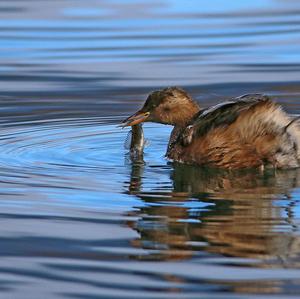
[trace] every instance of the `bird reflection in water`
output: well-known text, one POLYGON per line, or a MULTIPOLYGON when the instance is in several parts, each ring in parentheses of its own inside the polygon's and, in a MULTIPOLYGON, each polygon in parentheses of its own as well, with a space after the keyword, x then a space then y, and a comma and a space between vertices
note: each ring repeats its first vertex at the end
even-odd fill
POLYGON ((139 220, 128 222, 128 225, 139 233, 140 237, 132 242, 132 246, 149 250, 149 255, 136 257, 140 259, 163 260, 176 260, 220 255, 225 256, 256 259, 260 259, 259 267, 299 267, 300 237, 294 232, 299 231, 297 223, 296 206, 297 201, 292 194, 300 184, 300 170, 293 170, 277 171, 271 170, 262 172, 257 170, 229 171, 209 169, 179 164, 170 165, 170 176, 173 187, 169 190, 156 189, 145 192, 142 185, 145 165, 141 160, 132 160, 130 182, 126 187, 129 193, 137 196, 146 204, 132 213, 139 220))

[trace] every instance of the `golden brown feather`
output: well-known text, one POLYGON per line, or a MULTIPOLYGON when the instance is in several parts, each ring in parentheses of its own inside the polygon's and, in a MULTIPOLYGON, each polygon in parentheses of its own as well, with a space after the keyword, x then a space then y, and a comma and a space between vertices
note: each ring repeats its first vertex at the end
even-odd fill
POLYGON ((166 156, 175 161, 191 164, 205 165, 230 169, 253 167, 271 166, 277 168, 300 167, 300 129, 298 123, 285 113, 278 104, 274 103, 269 97, 258 94, 242 96, 227 102, 202 110, 199 107, 185 91, 175 86, 151 93, 148 97, 142 109, 126 120, 125 125, 135 124, 142 121, 149 121, 172 125, 174 126, 169 143, 166 156))

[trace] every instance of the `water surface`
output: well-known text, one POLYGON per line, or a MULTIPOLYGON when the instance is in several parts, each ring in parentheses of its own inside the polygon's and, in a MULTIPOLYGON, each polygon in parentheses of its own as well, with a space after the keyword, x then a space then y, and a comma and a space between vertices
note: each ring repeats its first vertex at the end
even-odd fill
POLYGON ((171 127, 149 124, 144 127, 149 144, 145 150, 144 161, 131 161, 123 145, 128 130, 117 127, 121 120, 140 107, 150 90, 171 85, 184 86, 203 107, 252 91, 270 94, 290 113, 299 115, 300 33, 300 5, 295 1, 268 0, 247 2, 158 0, 154 1, 98 1, 2 0, 0 4, 0 149, 0 242, 0 289, 2 298, 81 298, 85 299, 114 298, 300 298, 300 231, 299 226, 300 170, 224 172, 169 163, 164 157, 171 127))

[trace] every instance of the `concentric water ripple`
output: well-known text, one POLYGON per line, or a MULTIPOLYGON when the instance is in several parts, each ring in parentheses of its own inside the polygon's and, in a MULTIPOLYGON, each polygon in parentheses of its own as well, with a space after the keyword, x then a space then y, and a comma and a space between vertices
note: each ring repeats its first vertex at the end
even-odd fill
POLYGON ((0 134, 1 150, 1 166, 6 167, 25 167, 33 170, 36 168, 42 168, 50 171, 60 167, 71 168, 83 168, 91 170, 98 167, 108 165, 113 167, 120 162, 115 163, 112 158, 107 160, 106 152, 108 146, 111 150, 110 155, 117 157, 116 151, 120 151, 116 142, 125 135, 114 125, 102 127, 104 119, 100 118, 92 118, 90 119, 65 119, 55 120, 45 123, 43 121, 17 124, 17 126, 8 123, 4 133, 0 134))
MULTIPOLYGON (((118 188, 122 194, 123 178, 127 171, 124 165, 125 157, 119 153, 124 149, 122 143, 127 133, 116 126, 120 119, 114 119, 115 124, 103 126, 103 122, 110 121, 104 118, 87 118, 85 119, 65 119, 46 121, 15 123, 7 123, 2 129, 0 140, 1 153, 0 158, 0 163, 2 176, 6 176, 5 183, 6 187, 2 186, 2 191, 12 195, 19 195, 24 194, 32 188, 37 193, 44 196, 60 196, 62 200, 69 197, 68 193, 76 191, 76 196, 72 195, 73 202, 82 199, 86 204, 89 199, 99 196, 94 192, 107 192, 107 197, 114 188, 118 188), (8 183, 12 186, 7 187, 8 183)), ((125 197, 124 194, 118 197, 125 197)))

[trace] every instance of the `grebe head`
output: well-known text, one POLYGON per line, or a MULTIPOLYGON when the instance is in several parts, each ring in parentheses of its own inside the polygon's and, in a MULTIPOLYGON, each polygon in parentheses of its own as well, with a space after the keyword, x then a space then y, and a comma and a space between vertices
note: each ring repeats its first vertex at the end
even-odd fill
POLYGON ((197 103, 194 102, 187 92, 180 88, 176 87, 169 87, 164 89, 152 92, 148 97, 144 105, 141 109, 131 116, 123 121, 122 126, 131 126, 145 121, 150 122, 154 122, 176 126, 176 125, 183 126, 187 124, 192 118, 200 109, 197 103))

